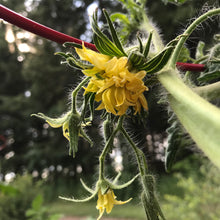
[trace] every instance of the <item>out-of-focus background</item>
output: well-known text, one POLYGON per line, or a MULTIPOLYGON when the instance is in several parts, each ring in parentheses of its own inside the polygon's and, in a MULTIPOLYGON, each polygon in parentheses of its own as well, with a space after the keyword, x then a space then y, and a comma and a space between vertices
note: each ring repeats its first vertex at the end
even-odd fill
MULTIPOLYGON (((72 69, 65 65, 60 65, 61 57, 53 55, 57 51, 67 51, 62 45, 46 40, 0 20, 0 220, 46 220, 59 219, 58 214, 65 216, 83 216, 83 219, 94 219, 98 214, 95 205, 95 200, 88 203, 78 204, 63 201, 58 199, 59 195, 70 197, 74 195, 76 197, 87 196, 79 181, 81 177, 90 187, 95 183, 97 175, 98 154, 101 148, 98 143, 92 148, 84 141, 80 140, 79 149, 75 159, 68 155, 68 143, 62 135, 61 129, 53 129, 46 123, 29 115, 33 113, 42 112, 52 117, 56 117, 67 111, 69 94, 80 79, 80 72, 72 69), (33 218, 27 218, 34 213, 33 218)), ((149 118, 146 122, 145 126, 133 124, 127 126, 136 127, 134 134, 147 156, 150 169, 155 176, 157 181, 158 196, 165 214, 169 220, 220 220, 220 173, 202 154, 193 144, 181 150, 172 172, 166 173, 164 167, 164 154, 167 143, 167 136, 166 132, 168 116, 166 106, 157 104, 161 88, 154 86, 148 94, 149 110, 149 118)), ((111 13, 125 11, 117 1, 65 0, 0 0, 1 4, 27 17, 56 30, 86 41, 91 42, 93 37, 89 23, 89 17, 96 7, 105 8, 111 13)), ((179 7, 173 4, 164 5, 161 0, 149 0, 147 4, 148 13, 161 31, 164 41, 167 42, 182 32, 192 19, 213 6, 217 6, 217 1, 191 0, 179 7)), ((121 142, 121 148, 117 147, 107 160, 110 178, 115 176, 118 170, 122 170, 122 182, 128 180, 138 170, 132 155, 125 143, 121 142)), ((125 200, 133 196, 133 201, 129 204, 123 206, 115 207, 110 216, 116 218, 144 219, 145 215, 136 193, 141 189, 137 181, 124 190, 115 192, 119 200, 125 200)), ((208 46, 212 46, 212 38, 214 34, 219 32, 219 24, 214 20, 206 23, 194 32, 187 44, 193 56, 199 40, 205 41, 208 46)), ((93 140, 100 143, 101 135, 98 116, 93 125, 93 130, 88 131, 93 140)))

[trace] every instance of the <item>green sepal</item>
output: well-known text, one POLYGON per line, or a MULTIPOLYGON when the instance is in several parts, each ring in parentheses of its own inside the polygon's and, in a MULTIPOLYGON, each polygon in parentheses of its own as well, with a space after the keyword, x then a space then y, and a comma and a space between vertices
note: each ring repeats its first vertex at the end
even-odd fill
POLYGON ((148 58, 147 57, 149 53, 152 39, 153 32, 151 31, 149 34, 145 47, 143 53, 144 58, 148 58))
POLYGON ((125 56, 127 56, 118 37, 116 31, 110 18, 106 10, 104 9, 103 8, 103 12, 108 23, 108 24, 111 34, 113 41, 116 46, 124 55, 125 56))
POLYGON ((94 42, 98 50, 102 53, 106 55, 120 57, 125 56, 125 54, 111 41, 109 39, 99 28, 97 22, 97 10, 93 15, 91 22, 91 25, 94 32, 94 42))
POLYGON ((136 36, 139 43, 139 51, 142 55, 144 48, 144 47, 141 39, 139 35, 139 32, 136 36))
POLYGON ((144 64, 145 60, 144 56, 139 52, 138 51, 134 51, 130 53, 128 57, 128 62, 131 63, 132 67, 138 68, 139 70, 139 66, 142 66, 144 64))
POLYGON ((106 194, 110 187, 108 182, 107 181, 103 179, 104 180, 100 180, 98 183, 98 187, 101 191, 102 195, 106 194))
POLYGON ((116 182, 114 179, 113 183, 110 183, 109 181, 109 185, 111 189, 117 189, 115 190, 120 189, 122 189, 127 187, 133 183, 137 178, 138 176, 139 178, 140 174, 138 174, 135 176, 130 180, 123 184, 119 185, 118 185, 114 182, 116 182))
POLYGON ((95 191, 87 186, 83 180, 81 178, 80 181, 82 185, 84 188, 85 189, 92 194, 96 192, 95 191))
POLYGON ((161 70, 167 63, 173 51, 174 47, 172 46, 168 46, 160 53, 145 63, 136 67, 140 70, 144 70, 148 73, 146 74, 152 74, 161 70))
POLYGON ((58 118, 52 118, 45 115, 43 113, 31 114, 31 116, 33 116, 43 119, 47 122, 48 122, 51 127, 57 128, 62 126, 64 122, 68 120, 69 114, 69 112, 67 113, 62 116, 58 118))
POLYGON ((82 49, 82 46, 83 45, 72 42, 66 42, 62 45, 65 47, 69 47, 78 48, 82 49))
POLYGON ((80 117, 78 114, 71 114, 71 116, 69 120, 69 140, 70 138, 69 143, 70 141, 69 155, 73 154, 72 155, 74 158, 75 156, 75 154, 78 150, 78 146, 79 134, 81 126, 81 122, 80 117))

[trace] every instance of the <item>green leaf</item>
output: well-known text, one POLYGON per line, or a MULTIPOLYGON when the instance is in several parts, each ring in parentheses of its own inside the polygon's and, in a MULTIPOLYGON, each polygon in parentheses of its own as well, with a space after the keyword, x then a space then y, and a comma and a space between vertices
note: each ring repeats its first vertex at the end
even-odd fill
POLYGON ((202 51, 204 51, 205 43, 201 41, 200 40, 197 46, 196 53, 196 60, 197 60, 203 57, 204 56, 204 52, 202 51))
POLYGON ((18 193, 19 193, 18 189, 12 186, 8 185, 0 184, 0 192, 1 192, 6 195, 12 195, 12 196, 17 194, 18 193))
POLYGON ((206 71, 200 75, 200 78, 199 76, 198 81, 203 82, 210 82, 208 81, 220 79, 220 62, 218 63, 208 63, 207 66, 207 71, 206 71))
POLYGON ((188 147, 192 144, 192 140, 188 137, 187 136, 186 132, 183 129, 181 125, 178 121, 174 114, 173 113, 168 122, 171 124, 169 128, 167 129, 168 137, 168 145, 166 149, 165 156, 165 168, 168 173, 171 169, 175 161, 177 155, 180 149, 187 146, 188 147))
POLYGON ((108 23, 111 34, 113 41, 118 49, 125 55, 123 56, 127 56, 126 53, 125 53, 121 43, 117 35, 116 31, 110 18, 106 10, 104 9, 103 8, 103 12, 105 16, 108 23))
POLYGON ((43 196, 39 194, 39 196, 38 194, 32 202, 32 209, 36 211, 39 211, 41 209, 43 202, 43 196))
POLYGON ((116 45, 111 41, 109 39, 99 28, 97 22, 97 13, 98 12, 94 13, 91 23, 92 28, 94 32, 98 37, 94 37, 94 42, 98 50, 104 54, 112 56, 121 57, 125 55, 120 49, 118 49, 116 45), (104 47, 103 51, 102 48, 102 47, 104 47))
POLYGON ((121 20, 121 22, 126 24, 129 25, 130 23, 128 18, 127 15, 120 13, 113 13, 115 14, 111 14, 110 17, 113 22, 117 20, 117 19, 121 20))
POLYGON ((181 50, 180 54, 178 58, 178 62, 189 62, 187 61, 191 60, 190 53, 189 49, 184 46, 183 46, 181 50))

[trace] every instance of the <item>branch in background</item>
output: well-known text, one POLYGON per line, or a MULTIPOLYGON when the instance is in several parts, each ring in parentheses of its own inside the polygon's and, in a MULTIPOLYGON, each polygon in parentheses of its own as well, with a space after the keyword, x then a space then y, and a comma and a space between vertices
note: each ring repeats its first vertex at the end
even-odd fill
MULTIPOLYGON (((29 19, 7 8, 0 4, 0 18, 27 31, 28 31, 42 37, 58 43, 62 44, 66 42, 74 42, 74 43, 82 45, 82 41, 78 39, 62 33, 54 30, 29 19)), ((201 64, 197 64, 183 63, 177 62, 176 64, 177 68, 183 71, 204 71, 205 69, 205 65, 201 64)), ((84 42, 85 47, 86 47, 94 51, 98 51, 95 45, 87 42, 84 42)))

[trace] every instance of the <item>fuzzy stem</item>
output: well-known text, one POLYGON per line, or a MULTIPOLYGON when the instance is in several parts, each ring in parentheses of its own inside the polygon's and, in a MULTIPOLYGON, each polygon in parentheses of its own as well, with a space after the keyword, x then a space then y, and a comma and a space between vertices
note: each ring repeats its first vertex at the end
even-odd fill
POLYGON ((135 144, 130 137, 126 131, 122 126, 121 129, 120 129, 122 133, 131 146, 135 153, 138 165, 138 166, 141 176, 144 176, 145 175, 148 168, 147 169, 147 165, 145 157, 143 153, 135 144))
POLYGON ((87 77, 81 81, 73 91, 72 94, 72 106, 71 111, 76 114, 77 112, 76 103, 77 95, 80 89, 88 82, 91 77, 87 77))
POLYGON ((220 168, 220 150, 219 146, 220 140, 220 109, 205 100, 198 95, 185 85, 182 81, 177 75, 176 71, 172 69, 165 69, 158 74, 158 79, 169 93, 170 94, 168 97, 172 108, 182 124, 197 144, 212 161, 215 164, 220 168))
POLYGON ((107 141, 103 150, 99 158, 99 180, 103 180, 104 178, 104 164, 105 158, 110 149, 112 145, 112 141, 116 134, 120 129, 122 125, 123 119, 123 117, 120 117, 118 123, 116 127, 107 141))
POLYGON ((173 68, 175 68, 175 66, 182 48, 186 40, 190 35, 198 26, 201 23, 206 20, 210 17, 216 15, 220 13, 220 8, 216 9, 214 9, 209 11, 202 15, 198 18, 187 28, 183 34, 183 35, 175 48, 171 58, 170 61, 169 66, 173 68))
POLYGON ((194 88, 193 90, 198 94, 208 100, 213 100, 220 97, 220 82, 215 82, 217 83, 214 83, 207 85, 199 87, 194 88))
POLYGON ((154 179, 153 178, 153 177, 147 174, 148 170, 147 164, 146 162, 146 158, 143 152, 137 147, 123 127, 122 126, 120 130, 124 136, 131 146, 135 154, 137 161, 141 179, 141 181, 143 189, 142 198, 142 202, 145 212, 147 216, 147 219, 159 219, 158 216, 161 216, 162 219, 165 220, 165 218, 162 212, 156 197, 155 198, 154 191, 154 181, 149 181, 154 179))

